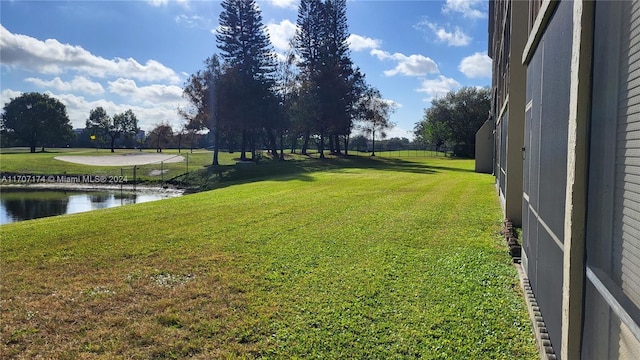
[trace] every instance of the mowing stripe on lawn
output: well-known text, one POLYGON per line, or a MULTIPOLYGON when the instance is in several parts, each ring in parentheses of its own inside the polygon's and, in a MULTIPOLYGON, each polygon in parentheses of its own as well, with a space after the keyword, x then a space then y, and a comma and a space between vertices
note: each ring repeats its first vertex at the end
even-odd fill
POLYGON ((392 159, 352 159, 341 162, 309 160, 309 170, 298 174, 264 176, 262 181, 238 183, 221 189, 156 202, 4 225, 0 253, 2 259, 1 300, 3 319, 1 357, 41 356, 59 358, 95 357, 100 358, 325 358, 534 359, 538 356, 516 272, 499 237, 500 211, 491 176, 473 173, 471 161, 428 158, 408 161, 392 159))

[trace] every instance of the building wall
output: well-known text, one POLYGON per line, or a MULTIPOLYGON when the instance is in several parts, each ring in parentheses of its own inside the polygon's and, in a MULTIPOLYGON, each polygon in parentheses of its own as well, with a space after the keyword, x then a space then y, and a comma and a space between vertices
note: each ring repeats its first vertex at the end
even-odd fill
POLYGON ((567 141, 569 117, 570 74, 572 39, 572 2, 566 1, 559 4, 537 46, 533 52, 527 68, 525 151, 524 177, 523 212, 526 219, 523 223, 523 255, 525 268, 538 302, 556 353, 561 351, 563 264, 565 195, 567 172, 567 141))
POLYGON ((593 96, 592 101, 589 188, 589 204, 587 212, 586 260, 587 270, 587 279, 585 291, 583 358, 631 359, 640 357, 640 244, 640 134, 640 2, 598 2, 595 7, 593 75, 593 96))
POLYGON ((489 27, 490 49, 489 53, 493 61, 493 75, 492 79, 493 97, 492 111, 495 122, 495 145, 496 153, 494 157, 495 163, 496 184, 500 193, 505 217, 510 219, 516 226, 520 226, 522 222, 522 203, 523 162, 521 151, 523 145, 524 127, 524 103, 526 76, 526 69, 520 61, 527 37, 527 29, 519 24, 526 24, 528 16, 528 3, 520 1, 495 0, 490 2, 490 15, 489 27))
POLYGON ((520 179, 523 238, 522 265, 537 300, 557 358, 568 359, 638 359, 640 347, 640 1, 514 1, 510 4, 497 0, 490 2, 490 55, 494 61, 494 111, 496 122, 495 169, 496 181, 505 209, 505 216, 510 213, 508 204, 514 189, 517 158, 525 157, 520 179), (526 79, 515 82, 514 68, 518 62, 526 67, 526 79), (521 42, 516 34, 523 29, 526 33, 524 48, 517 57, 512 48, 521 42), (518 88, 514 83, 521 83, 525 88, 522 104, 513 100, 518 88), (523 151, 516 147, 518 134, 523 134, 523 151), (521 17, 521 3, 526 7, 524 21, 521 17), (523 115, 522 128, 518 128, 518 118, 523 115))
POLYGON ((509 45, 510 47, 509 37, 510 27, 507 31, 506 24, 510 17, 511 1, 499 0, 490 0, 489 5, 489 45, 488 54, 492 59, 492 117, 495 121, 494 130, 495 128, 494 147, 496 153, 494 157, 494 174, 496 177, 496 184, 500 197, 504 209, 505 202, 507 167, 506 160, 507 155, 506 148, 508 113, 507 101, 508 91, 507 87, 509 75, 508 66, 509 45))
POLYGON ((493 120, 489 118, 476 133, 475 152, 475 172, 491 174, 493 169, 493 147, 494 143, 493 136, 493 120))

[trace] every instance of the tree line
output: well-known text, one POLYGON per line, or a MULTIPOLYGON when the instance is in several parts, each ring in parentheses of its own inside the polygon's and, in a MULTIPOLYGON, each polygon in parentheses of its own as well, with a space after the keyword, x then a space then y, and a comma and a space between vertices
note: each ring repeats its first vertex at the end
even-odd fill
POLYGON ((184 97, 191 103, 188 108, 181 109, 180 113, 185 120, 185 129, 198 132, 209 131, 214 145, 213 165, 218 165, 218 152, 223 148, 240 151, 240 160, 248 160, 247 152, 255 159, 256 149, 266 147, 275 159, 283 159, 285 147, 306 154, 311 144, 316 143, 321 159, 328 152, 334 154, 347 154, 350 133, 357 125, 375 135, 392 126, 388 118, 393 109, 392 105, 383 99, 379 91, 366 83, 364 74, 351 61, 347 40, 349 34, 346 13, 346 0, 301 0, 298 8, 297 29, 288 52, 280 59, 276 56, 262 20, 261 11, 254 0, 223 0, 216 37, 218 53, 205 60, 205 68, 191 75, 184 87, 184 97))
MULTIPOLYGON (((275 159, 283 159, 285 146, 306 154, 311 144, 316 144, 321 158, 328 152, 335 154, 347 154, 350 133, 357 126, 374 136, 381 136, 390 127, 389 116, 393 109, 392 105, 383 99, 379 91, 366 83, 364 74, 351 61, 347 40, 349 34, 346 13, 346 0, 302 0, 299 5, 296 34, 292 40, 290 49, 284 58, 278 60, 262 20, 261 11, 254 0, 223 0, 216 40, 218 53, 205 60, 205 68, 190 76, 185 85, 183 94, 191 105, 178 111, 186 123, 177 133, 181 141, 183 132, 192 144, 196 135, 208 131, 214 152, 213 164, 218 165, 218 152, 222 147, 231 151, 240 150, 240 160, 247 160, 247 152, 254 160, 257 148, 267 148, 275 159)), ((61 125, 54 128, 36 116, 25 114, 24 105, 13 99, 5 108, 2 118, 2 132, 16 143, 28 144, 34 152, 36 144, 61 145, 70 141, 71 129, 63 104, 47 95, 38 100, 28 100, 35 104, 55 104, 59 114, 46 120, 61 125)), ((85 131, 90 133, 91 138, 108 144, 113 151, 119 138, 126 138, 137 132, 137 119, 131 111, 111 116, 102 108, 95 108, 90 112, 85 131)), ((175 136, 169 124, 159 124, 150 134, 155 136, 158 150, 162 139, 175 136)), ((26 97, 35 98, 35 92, 26 97)))
MULTIPOLYGON (((290 42, 290 48, 284 56, 277 56, 262 21, 261 11, 254 0, 223 0, 216 37, 217 53, 205 60, 204 68, 191 75, 184 85, 183 95, 190 105, 177 111, 184 120, 183 126, 176 132, 166 123, 159 124, 149 133, 145 145, 160 150, 164 147, 202 146, 203 133, 213 146, 213 164, 218 166, 218 154, 221 149, 240 152, 240 160, 256 159, 256 149, 268 149, 275 159, 284 159, 284 148, 307 154, 310 147, 315 146, 323 159, 326 152, 339 155, 348 153, 352 131, 357 130, 371 137, 370 152, 375 156, 376 140, 386 137, 386 130, 394 126, 388 119, 394 110, 393 103, 385 100, 379 90, 367 83, 364 75, 351 59, 347 41, 349 34, 346 13, 346 0, 300 0, 295 35, 290 42)), ((460 157, 473 157, 476 132, 487 118, 490 108, 490 93, 488 89, 464 88, 434 100, 414 129, 415 143, 435 146, 436 150, 445 146, 460 157)), ((64 105, 46 94, 28 93, 6 103, 0 122, 3 146, 10 144, 28 145, 33 153, 38 146, 63 146, 74 139, 64 105)), ((109 146, 112 152, 118 144, 142 145, 131 140, 139 131, 137 118, 131 110, 110 116, 102 107, 90 110, 84 132, 96 145, 109 146)))
POLYGON ((2 147, 13 146, 28 146, 33 154, 39 146, 43 152, 46 147, 92 147, 109 148, 112 153, 116 147, 141 147, 156 148, 159 152, 163 147, 174 146, 179 148, 189 143, 190 147, 197 146, 207 146, 202 140, 202 135, 193 134, 189 137, 184 133, 174 134, 173 129, 167 124, 159 124, 145 137, 141 137, 137 117, 131 109, 111 116, 102 106, 91 109, 85 123, 85 128, 77 134, 73 129, 64 104, 57 99, 48 95, 30 91, 10 100, 4 107, 0 120, 0 138, 2 147))
MULTIPOLYGON (((185 123, 186 126, 175 132, 166 122, 159 124, 144 137, 139 136, 137 125, 137 118, 131 110, 110 117, 101 106, 91 110, 87 119, 85 128, 74 136, 64 105, 56 99, 45 94, 33 93, 25 93, 6 104, 0 120, 2 146, 28 145, 33 153, 37 147, 41 145, 43 152, 45 146, 100 147, 139 147, 154 148, 160 151, 164 148, 190 149, 208 147, 211 143, 210 134, 205 134, 187 126, 196 122, 185 123)), ((421 150, 452 151, 453 155, 463 157, 473 157, 473 150, 475 146, 475 133, 486 119, 490 106, 489 89, 464 88, 456 92, 451 92, 444 97, 432 100, 431 108, 425 109, 424 118, 415 125, 413 142, 405 138, 393 138, 386 140, 376 140, 373 131, 385 131, 374 126, 376 121, 369 123, 363 134, 354 136, 344 148, 345 153, 349 150, 365 151, 375 153, 375 148, 386 150, 421 150)), ((232 145, 223 149, 227 151, 234 151, 233 145, 236 141, 231 138, 220 142, 232 145)), ((319 137, 314 137, 307 141, 307 146, 319 146, 319 137)), ((280 133, 280 140, 289 137, 290 129, 280 133)), ((296 148, 296 137, 289 143, 292 153, 296 148)), ((371 118, 375 120, 375 111, 371 118)), ((368 97, 362 96, 365 102, 368 97)))
POLYGON ((475 134, 489 117, 491 106, 491 94, 488 88, 465 87, 457 91, 452 91, 440 98, 433 99, 429 108, 424 110, 424 115, 422 121, 416 123, 414 130, 415 141, 430 144, 438 151, 443 148, 452 149, 452 155, 459 157, 470 158, 475 156, 475 134))
MULTIPOLYGON (((0 118, 0 135, 2 139, 2 146, 29 146, 31 154, 35 152, 37 147, 41 147, 41 151, 45 151, 45 147, 66 147, 77 140, 67 113, 65 105, 57 99, 48 95, 35 92, 29 92, 14 98, 3 107, 3 112, 0 118)), ((117 140, 123 138, 130 140, 136 136, 139 130, 137 117, 131 109, 119 114, 109 116, 101 106, 91 110, 84 131, 80 134, 95 144, 107 144, 113 153, 117 140)))

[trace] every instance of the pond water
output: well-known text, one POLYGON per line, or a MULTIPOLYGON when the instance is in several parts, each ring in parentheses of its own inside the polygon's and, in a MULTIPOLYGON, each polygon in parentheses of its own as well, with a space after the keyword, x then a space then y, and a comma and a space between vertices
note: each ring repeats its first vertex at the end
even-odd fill
POLYGON ((150 191, 136 192, 122 192, 118 190, 81 192, 77 191, 49 190, 22 190, 18 191, 2 189, 0 193, 0 225, 15 222, 45 217, 76 213, 137 203, 153 201, 178 196, 177 193, 159 191, 155 192, 150 191))

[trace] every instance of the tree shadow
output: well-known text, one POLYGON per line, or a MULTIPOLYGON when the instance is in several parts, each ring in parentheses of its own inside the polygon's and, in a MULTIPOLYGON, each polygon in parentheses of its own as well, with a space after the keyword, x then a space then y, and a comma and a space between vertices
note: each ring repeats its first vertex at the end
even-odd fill
POLYGON ((73 151, 63 151, 52 149, 54 150, 47 150, 46 148, 43 152, 39 146, 34 153, 30 152, 29 149, 22 149, 6 148, 0 150, 0 154, 4 156, 15 155, 25 155, 30 154, 28 155, 43 154, 73 154, 73 151))
POLYGON ((427 175, 444 172, 473 172, 475 171, 454 166, 442 166, 430 165, 413 161, 395 158, 347 156, 321 159, 311 158, 299 159, 292 159, 284 161, 262 161, 256 164, 248 163, 240 163, 233 165, 210 166, 205 169, 197 171, 191 179, 175 179, 174 185, 192 187, 194 192, 225 188, 230 186, 266 180, 282 182, 298 180, 308 182, 315 181, 314 172, 333 172, 337 173, 353 169, 364 169, 395 172, 402 172, 427 175))
MULTIPOLYGON (((355 159, 353 162, 353 166, 348 166, 355 168, 362 168, 386 171, 403 172, 423 174, 428 174, 446 171, 459 172, 474 172, 473 170, 453 167, 430 165, 400 158, 374 157, 363 157, 353 156, 348 159, 355 159)), ((466 160, 464 159, 456 159, 450 158, 445 161, 455 161, 466 160)))

